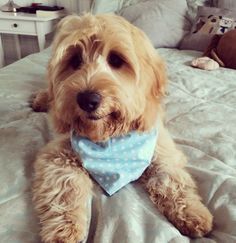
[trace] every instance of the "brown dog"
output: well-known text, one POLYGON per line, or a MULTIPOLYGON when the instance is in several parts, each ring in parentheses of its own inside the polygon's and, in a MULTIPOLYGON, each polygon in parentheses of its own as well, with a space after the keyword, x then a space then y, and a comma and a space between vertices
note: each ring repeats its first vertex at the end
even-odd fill
POLYGON ((163 123, 163 113, 161 103, 167 81, 164 64, 144 33, 120 17, 113 15, 103 15, 93 16, 88 14, 81 17, 69 16, 63 19, 53 45, 52 57, 48 69, 49 88, 47 92, 41 92, 34 101, 33 106, 37 109, 46 110, 49 101, 52 120, 57 132, 63 134, 48 144, 39 154, 35 163, 35 174, 33 188, 33 199, 41 226, 41 237, 44 242, 77 242, 85 238, 87 227, 87 201, 92 193, 93 182, 85 169, 79 155, 74 152, 71 147, 70 136, 71 129, 81 136, 85 137, 94 142, 98 142, 126 134, 132 130, 141 133, 151 130, 157 123, 159 136, 152 162, 142 177, 142 181, 154 204, 182 233, 191 237, 200 237, 208 233, 212 228, 212 215, 202 203, 195 184, 193 180, 185 168, 186 159, 182 152, 177 149, 163 123))

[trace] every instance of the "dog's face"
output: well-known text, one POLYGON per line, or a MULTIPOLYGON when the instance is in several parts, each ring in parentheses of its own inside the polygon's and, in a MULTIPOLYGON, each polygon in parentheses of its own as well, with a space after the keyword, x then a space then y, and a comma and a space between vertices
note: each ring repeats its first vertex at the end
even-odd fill
POLYGON ((113 136, 123 135, 132 130, 136 130, 143 131, 148 130, 155 125, 157 114, 160 110, 160 100, 163 95, 166 79, 164 67, 163 63, 147 38, 141 31, 120 17, 110 14, 94 16, 87 14, 81 17, 70 16, 63 19, 59 26, 59 30, 53 44, 53 51, 48 73, 51 104, 51 112, 55 127, 58 132, 64 133, 74 129, 78 135, 84 136, 96 142, 105 140, 113 136))

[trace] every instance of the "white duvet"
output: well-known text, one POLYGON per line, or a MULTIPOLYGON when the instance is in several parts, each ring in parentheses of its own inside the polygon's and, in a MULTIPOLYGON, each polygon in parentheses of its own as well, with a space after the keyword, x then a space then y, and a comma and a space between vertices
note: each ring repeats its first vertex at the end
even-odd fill
MULTIPOLYGON (((160 214, 150 201, 147 194, 138 182, 131 183, 112 197, 108 197, 96 186, 89 213, 92 217, 89 223, 89 232, 86 243, 183 243, 187 242, 208 243, 213 242, 236 243, 236 99, 236 71, 228 69, 222 69, 210 72, 191 68, 188 62, 201 53, 171 49, 159 49, 160 53, 167 62, 170 81, 166 100, 167 120, 167 125, 173 137, 178 145, 187 155, 189 159, 188 169, 197 181, 200 193, 204 201, 214 216, 214 230, 207 238, 192 240, 180 234, 180 232, 160 214)), ((37 151, 50 140, 50 129, 47 122, 47 115, 43 113, 34 113, 29 107, 27 101, 31 93, 45 86, 45 68, 51 51, 47 50, 41 53, 30 56, 14 64, 0 70, 0 243, 39 243, 37 220, 32 209, 31 197, 30 193, 32 173, 32 165, 37 151)))

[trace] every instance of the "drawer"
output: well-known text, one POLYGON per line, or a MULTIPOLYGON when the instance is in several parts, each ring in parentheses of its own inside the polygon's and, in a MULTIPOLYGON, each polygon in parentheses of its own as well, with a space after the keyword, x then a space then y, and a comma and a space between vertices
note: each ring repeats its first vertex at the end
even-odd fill
POLYGON ((24 34, 36 35, 36 25, 34 21, 15 20, 0 19, 0 32, 3 33, 24 34))

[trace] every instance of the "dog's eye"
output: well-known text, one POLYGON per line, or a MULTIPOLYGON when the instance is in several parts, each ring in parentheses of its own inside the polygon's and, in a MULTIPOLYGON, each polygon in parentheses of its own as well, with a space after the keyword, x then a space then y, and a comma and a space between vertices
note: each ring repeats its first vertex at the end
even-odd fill
POLYGON ((125 62, 119 55, 113 52, 111 52, 108 57, 108 63, 114 68, 121 68, 122 66, 125 62))
POLYGON ((83 56, 79 53, 78 53, 74 55, 69 59, 69 64, 74 70, 79 69, 83 62, 82 57, 83 56))

